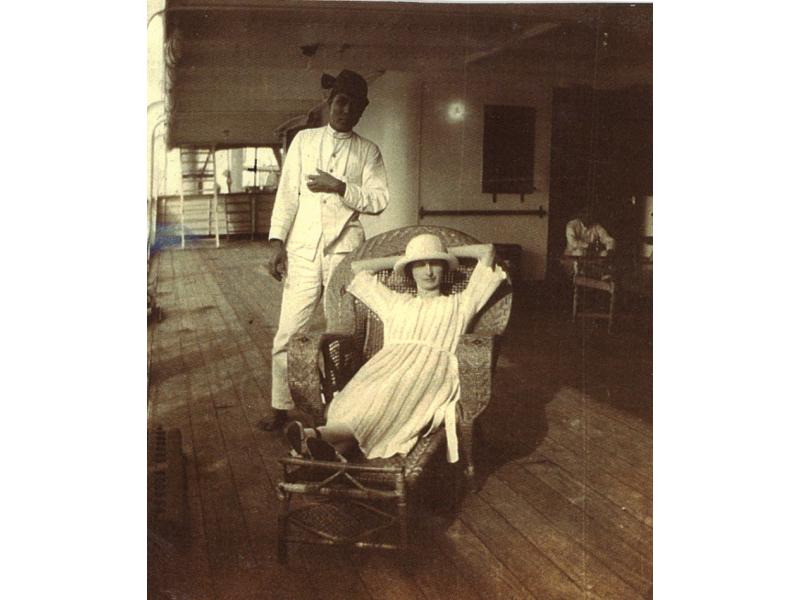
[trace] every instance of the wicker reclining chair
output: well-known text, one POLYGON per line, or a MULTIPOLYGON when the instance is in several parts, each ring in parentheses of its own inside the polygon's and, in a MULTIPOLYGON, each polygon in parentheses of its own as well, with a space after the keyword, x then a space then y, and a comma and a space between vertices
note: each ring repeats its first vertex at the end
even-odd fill
MULTIPOLYGON (((408 455, 382 459, 349 458, 348 463, 336 463, 289 457, 279 459, 283 467, 283 479, 277 485, 282 506, 279 516, 278 555, 281 562, 286 560, 288 543, 317 543, 406 550, 408 545, 409 502, 436 454, 444 461, 445 431, 443 425, 436 432, 421 438, 408 455), (301 496, 298 506, 291 506, 294 495, 301 496)), ((390 231, 368 240, 343 260, 334 273, 326 291, 328 306, 328 332, 297 334, 289 343, 288 367, 290 390, 296 406, 310 416, 316 426, 324 424, 326 407, 360 367, 383 346, 383 327, 379 317, 345 290, 353 277, 352 260, 402 254, 408 241, 421 233, 439 234, 448 247, 477 243, 475 239, 458 231, 441 227, 417 226, 390 231)), ((457 414, 460 463, 470 489, 474 487, 473 430, 475 419, 489 404, 496 356, 496 336, 502 334, 509 319, 512 295, 509 278, 495 293, 475 318, 467 334, 462 336, 457 349, 461 390, 457 414)), ((455 292, 464 289, 476 261, 463 262, 444 279, 443 288, 455 292)), ((414 293, 414 283, 388 270, 378 272, 379 280, 397 292, 414 293)))

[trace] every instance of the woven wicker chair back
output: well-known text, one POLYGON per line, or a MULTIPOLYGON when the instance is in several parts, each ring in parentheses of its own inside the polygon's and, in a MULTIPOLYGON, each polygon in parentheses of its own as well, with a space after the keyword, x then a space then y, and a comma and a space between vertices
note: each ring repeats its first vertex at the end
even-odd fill
MULTIPOLYGON (((370 358, 383 347, 383 324, 376 314, 345 290, 354 276, 350 264, 355 260, 403 254, 408 240, 422 233, 431 233, 439 236, 448 247, 479 243, 476 239, 462 232, 444 227, 424 226, 413 226, 385 232, 367 240, 343 260, 332 275, 326 294, 328 306, 328 330, 355 333, 359 340, 363 342, 364 361, 370 358)), ((469 332, 498 335, 503 333, 509 320, 511 305, 511 284, 510 279, 497 290, 470 325, 469 332)), ((462 262, 458 269, 449 271, 443 283, 443 293, 457 293, 465 288, 476 262, 472 260, 462 262)), ((416 292, 414 281, 404 275, 399 275, 388 269, 377 273, 379 280, 394 291, 412 294, 416 292)), ((508 264, 504 267, 508 274, 508 264)))

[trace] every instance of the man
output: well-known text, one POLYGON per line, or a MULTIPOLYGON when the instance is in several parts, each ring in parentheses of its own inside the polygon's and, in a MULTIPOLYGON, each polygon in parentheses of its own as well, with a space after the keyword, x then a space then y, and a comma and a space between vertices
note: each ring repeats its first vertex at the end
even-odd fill
POLYGON ((576 218, 568 222, 566 226, 566 237, 567 243, 564 256, 607 256, 615 247, 615 241, 601 225, 596 222, 588 208, 584 208, 579 213, 576 218))
POLYGON ((574 219, 568 222, 565 229, 566 239, 566 246, 561 262, 569 279, 576 273, 607 280, 611 279, 611 263, 591 261, 584 261, 576 257, 585 257, 589 258, 606 257, 615 249, 616 245, 614 238, 610 236, 603 226, 598 223, 593 213, 589 208, 585 206, 574 219))
POLYGON ((327 102, 330 112, 328 125, 320 128, 301 130, 291 143, 284 163, 273 210, 267 250, 267 269, 274 278, 284 283, 280 317, 272 352, 272 410, 258 425, 265 430, 279 429, 287 420, 287 411, 293 407, 287 380, 287 349, 289 338, 308 325, 332 272, 346 254, 361 244, 365 237, 359 218, 361 213, 378 214, 387 207, 389 196, 385 167, 378 146, 352 131, 368 104, 366 81, 357 73, 344 69, 335 79, 328 75, 322 77, 322 87, 330 90, 327 102))

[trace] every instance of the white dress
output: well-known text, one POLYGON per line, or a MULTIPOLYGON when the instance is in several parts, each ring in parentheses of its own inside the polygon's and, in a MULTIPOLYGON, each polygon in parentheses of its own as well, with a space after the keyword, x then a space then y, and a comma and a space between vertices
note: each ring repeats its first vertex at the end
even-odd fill
POLYGON ((461 292, 447 296, 423 297, 395 292, 378 282, 377 277, 369 272, 360 272, 353 279, 347 290, 367 305, 381 318, 384 328, 384 346, 355 375, 330 404, 327 423, 343 423, 350 427, 367 459, 390 457, 398 453, 406 455, 413 447, 421 433, 431 433, 444 422, 447 430, 448 460, 455 463, 458 459, 455 419, 455 407, 460 395, 458 364, 454 353, 460 337, 466 330, 474 316, 488 300, 506 276, 501 267, 490 268, 478 262, 465 289, 461 292))

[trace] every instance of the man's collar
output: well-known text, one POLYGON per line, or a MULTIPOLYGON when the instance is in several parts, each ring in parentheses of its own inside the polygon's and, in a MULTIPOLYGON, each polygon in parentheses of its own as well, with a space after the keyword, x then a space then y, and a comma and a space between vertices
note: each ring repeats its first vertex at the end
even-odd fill
POLYGON ((353 136, 353 130, 346 132, 340 132, 332 128, 329 123, 326 127, 326 132, 336 139, 347 139, 353 136))

